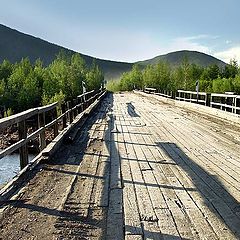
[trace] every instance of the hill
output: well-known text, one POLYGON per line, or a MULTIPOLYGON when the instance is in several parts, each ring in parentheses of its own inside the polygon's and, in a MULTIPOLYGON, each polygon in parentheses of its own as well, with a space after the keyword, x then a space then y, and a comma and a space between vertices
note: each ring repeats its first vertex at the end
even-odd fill
POLYGON ((159 62, 160 61, 166 61, 170 63, 171 65, 176 66, 180 65, 184 57, 186 57, 190 63, 192 63, 205 67, 213 64, 217 64, 219 67, 223 67, 227 64, 226 63, 210 55, 196 51, 182 50, 183 51, 179 51, 173 52, 163 55, 158 56, 148 60, 138 62, 139 65, 144 67, 150 64, 155 64, 159 62))
MULTIPOLYGON (((71 54, 76 53, 71 50, 32 36, 20 32, 0 24, 0 63, 5 59, 7 59, 11 62, 16 62, 21 60, 23 57, 28 57, 32 63, 37 59, 40 58, 43 62, 45 66, 52 62, 52 61, 61 50, 63 50, 71 54)), ((95 58, 97 65, 101 68, 104 73, 106 79, 116 78, 120 76, 124 72, 131 70, 132 64, 130 63, 118 62, 114 61, 104 60, 92 57, 87 55, 81 54, 85 61, 87 65, 91 65, 95 58)))
MULTIPOLYGON (((23 57, 28 57, 32 63, 37 59, 40 58, 43 62, 45 66, 52 62, 52 61, 61 50, 63 50, 71 54, 76 52, 71 50, 46 41, 23 33, 0 24, 0 62, 2 62, 5 58, 14 63, 21 60, 23 57)), ((143 68, 149 64, 155 64, 162 60, 169 62, 172 65, 177 66, 181 63, 182 59, 186 56, 190 63, 194 63, 203 66, 207 66, 212 64, 216 64, 220 66, 220 67, 225 66, 224 62, 212 56, 203 53, 192 51, 188 51, 184 50, 161 55, 151 59, 137 62, 143 68)), ((86 55, 80 53, 89 67, 91 65, 93 60, 95 59, 96 63, 101 68, 104 73, 106 80, 111 79, 118 78, 124 72, 129 71, 134 63, 130 63, 113 61, 100 59, 96 58, 86 55)))

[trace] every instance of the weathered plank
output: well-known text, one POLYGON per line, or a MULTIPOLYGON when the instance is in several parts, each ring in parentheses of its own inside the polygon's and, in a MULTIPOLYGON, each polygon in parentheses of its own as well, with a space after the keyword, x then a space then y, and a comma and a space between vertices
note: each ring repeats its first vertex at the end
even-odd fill
POLYGON ((123 184, 124 188, 123 189, 123 203, 124 211, 125 231, 125 235, 138 235, 142 236, 142 231, 140 215, 139 213, 137 201, 136 194, 132 177, 131 168, 130 170, 128 155, 124 142, 124 134, 121 132, 124 132, 124 129, 127 130, 125 126, 121 126, 125 124, 122 120, 120 123, 121 125, 120 132, 118 135, 118 148, 120 153, 121 165, 123 184))

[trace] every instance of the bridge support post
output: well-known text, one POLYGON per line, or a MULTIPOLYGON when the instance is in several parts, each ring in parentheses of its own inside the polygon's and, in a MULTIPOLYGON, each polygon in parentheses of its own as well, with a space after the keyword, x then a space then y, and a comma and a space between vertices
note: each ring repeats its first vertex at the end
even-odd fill
MULTIPOLYGON (((21 146, 19 150, 20 158, 20 168, 23 169, 28 163, 28 154, 27 143, 25 143, 22 147, 21 146)), ((18 126, 19 140, 24 139, 28 138, 27 137, 27 133, 26 122, 24 119, 23 121, 19 122, 18 126)))
MULTIPOLYGON (((54 138, 57 137, 58 133, 58 122, 56 121, 53 126, 54 130, 54 138)), ((56 106, 53 110, 53 119, 57 119, 57 109, 56 106)))
MULTIPOLYGON (((66 115, 64 115, 63 118, 62 122, 63 126, 63 129, 66 128, 67 124, 65 123, 67 122, 66 115)), ((64 102, 61 106, 62 114, 66 112, 66 106, 64 102)))
POLYGON ((73 99, 73 106, 76 107, 73 112, 74 118, 75 119, 76 115, 77 117, 78 111, 76 105, 77 107, 77 99, 73 99))
POLYGON ((68 115, 69 117, 69 122, 72 123, 73 121, 73 114, 71 110, 72 105, 70 100, 69 102, 68 100, 67 105, 67 109, 70 110, 68 115))
MULTIPOLYGON (((40 146, 39 147, 41 152, 46 146, 46 141, 45 134, 45 130, 39 134, 39 142, 40 146)), ((45 127, 45 112, 38 114, 38 128, 45 127)))

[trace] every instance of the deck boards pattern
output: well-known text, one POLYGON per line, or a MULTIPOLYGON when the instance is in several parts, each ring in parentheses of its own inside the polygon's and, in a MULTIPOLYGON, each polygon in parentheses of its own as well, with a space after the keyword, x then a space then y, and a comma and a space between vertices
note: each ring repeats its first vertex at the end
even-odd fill
MULTIPOLYGON (((114 142, 120 157, 123 187, 123 195, 125 235, 131 240, 131 235, 139 235, 145 239, 238 239, 240 235, 239 200, 240 161, 238 154, 238 143, 232 139, 219 134, 221 125, 197 116, 193 113, 134 94, 118 94, 114 95, 113 113, 114 123, 118 131, 115 133, 114 142)), ((236 131, 232 133, 237 135, 236 131)))
POLYGON ((64 146, 55 156, 53 163, 43 165, 26 187, 19 199, 20 203, 12 205, 1 224, 1 232, 0 239, 33 239, 106 239, 111 240, 170 239, 240 239, 240 181, 239 132, 231 126, 204 116, 163 103, 152 98, 130 93, 120 93, 106 98, 90 121, 78 135, 73 144, 64 146), (27 221, 21 221, 24 216, 27 221), (27 198, 25 202, 20 201, 27 198), (44 232, 47 227, 49 231, 44 232))

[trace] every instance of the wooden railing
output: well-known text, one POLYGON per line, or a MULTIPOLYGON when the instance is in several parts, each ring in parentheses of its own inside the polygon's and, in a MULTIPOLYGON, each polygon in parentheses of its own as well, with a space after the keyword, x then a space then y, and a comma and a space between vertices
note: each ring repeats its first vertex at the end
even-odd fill
POLYGON ((165 90, 160 90, 154 94, 168 98, 174 98, 175 96, 174 92, 173 91, 165 90))
POLYGON ((205 92, 198 92, 191 91, 177 90, 176 99, 177 100, 181 101, 185 101, 193 103, 198 103, 207 106, 208 100, 208 94, 205 92))
POLYGON ((73 122, 74 118, 83 111, 99 97, 103 92, 99 90, 95 91, 94 90, 78 96, 75 100, 64 103, 60 105, 58 102, 45 106, 31 109, 25 111, 5 118, 0 119, 0 130, 2 131, 14 125, 17 125, 18 131, 18 141, 0 152, 0 159, 7 155, 12 153, 19 149, 20 159, 20 168, 23 169, 28 163, 28 149, 27 145, 29 141, 35 139, 39 137, 39 149, 42 150, 46 147, 46 129, 53 128, 53 132, 54 138, 58 135, 59 131, 59 125, 63 130, 69 124, 73 122), (28 135, 27 121, 32 118, 37 124, 37 129, 28 135))
POLYGON ((178 90, 175 92, 159 90, 154 89, 154 90, 150 90, 154 88, 145 88, 144 92, 149 93, 156 95, 162 96, 163 97, 175 99, 179 101, 184 101, 203 105, 208 106, 213 108, 217 108, 221 110, 231 112, 235 114, 240 114, 240 95, 229 93, 222 94, 216 93, 196 92, 192 91, 178 90))
POLYGON ((155 93, 156 92, 156 88, 145 87, 145 92, 150 93, 155 93))
POLYGON ((240 112, 240 97, 239 95, 231 94, 222 94, 212 93, 211 96, 210 106, 214 108, 218 108, 224 111, 226 111, 239 114, 240 112))

